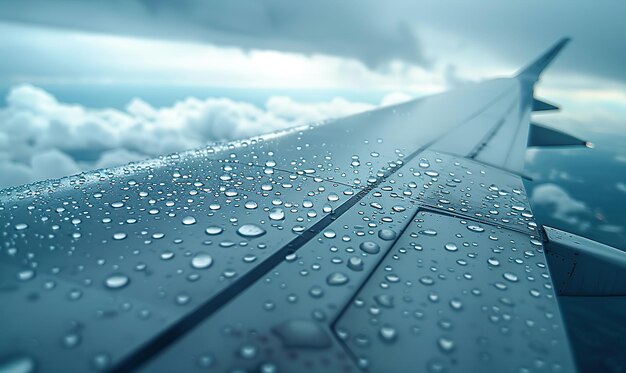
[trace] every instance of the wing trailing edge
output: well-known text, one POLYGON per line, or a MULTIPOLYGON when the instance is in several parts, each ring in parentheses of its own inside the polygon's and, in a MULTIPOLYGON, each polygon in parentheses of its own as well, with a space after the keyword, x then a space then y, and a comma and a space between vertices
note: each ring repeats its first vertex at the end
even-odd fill
POLYGON ((584 146, 591 147, 590 143, 579 138, 561 131, 535 123, 531 123, 529 131, 528 142, 527 147, 547 147, 570 146, 584 146))
POLYGON ((559 107, 551 103, 535 98, 533 98, 532 109, 533 112, 554 111, 556 111, 560 109, 559 107))

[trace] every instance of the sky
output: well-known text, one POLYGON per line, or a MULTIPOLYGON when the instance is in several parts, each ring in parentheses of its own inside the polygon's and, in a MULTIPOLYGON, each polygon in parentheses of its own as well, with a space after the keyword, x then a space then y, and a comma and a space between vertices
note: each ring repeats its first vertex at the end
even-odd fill
POLYGON ((535 180, 527 185, 538 217, 548 223, 626 249, 625 220, 618 206, 626 206, 626 133, 626 22, 626 3, 617 0, 588 2, 554 1, 440 1, 434 2, 384 1, 335 1, 297 2, 285 0, 209 2, 197 0, 53 1, 23 0, 19 2, 0 0, 0 155, 0 188, 116 165, 222 141, 244 138, 291 126, 354 113, 453 88, 472 81, 511 75, 564 35, 573 39, 542 79, 536 95, 561 106, 560 113, 537 115, 538 122, 566 131, 596 144, 594 150, 529 150, 526 171, 535 180))

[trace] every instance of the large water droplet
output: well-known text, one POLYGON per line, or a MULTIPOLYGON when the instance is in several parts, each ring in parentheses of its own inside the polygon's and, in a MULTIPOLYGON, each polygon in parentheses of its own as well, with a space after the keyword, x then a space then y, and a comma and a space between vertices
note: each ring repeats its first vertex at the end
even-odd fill
POLYGON ((131 279, 127 276, 122 274, 114 274, 105 279, 105 286, 110 289, 119 289, 124 287, 128 285, 131 279))
POLYGON ((127 236, 127 234, 122 232, 118 232, 113 234, 113 239, 116 240, 122 240, 126 238, 127 236))
POLYGON ((445 353, 449 353, 453 351, 455 347, 455 346, 454 342, 450 339, 445 337, 440 337, 437 341, 438 346, 441 350, 441 351, 445 353))
POLYGON ((272 221, 273 220, 277 221, 282 220, 285 218, 285 214, 283 209, 279 207, 273 207, 271 210, 270 208, 269 217, 272 221))
POLYGON ((349 280, 348 276, 341 272, 335 272, 330 274, 327 278, 327 283, 332 286, 338 286, 346 284, 349 280))
POLYGON ((217 235, 223 232, 223 230, 221 227, 215 226, 211 226, 207 228, 206 227, 205 233, 208 235, 217 235))
POLYGON ((353 256, 351 257, 350 257, 347 264, 348 268, 355 271, 359 271, 363 270, 364 265, 362 259, 358 257, 354 256, 353 256))
POLYGON ((187 216, 182 219, 182 224, 185 225, 192 225, 196 223, 196 219, 192 216, 187 216))
POLYGON ((390 229, 380 229, 378 233, 378 237, 384 240, 389 241, 394 240, 396 237, 396 232, 390 229))
POLYGON ((19 224, 15 224, 15 229, 18 230, 23 230, 29 227, 28 226, 26 223, 17 223, 19 224))
POLYGON ((28 356, 19 355, 10 358, 6 360, 3 359, 0 363, 0 372, 5 373, 30 373, 35 372, 36 365, 34 359, 28 356))
POLYGON ((380 250, 380 246, 376 243, 372 241, 363 241, 359 246, 360 249, 365 252, 369 254, 377 254, 380 250))
POLYGON ((209 254, 205 253, 198 253, 192 258, 191 265, 193 268, 200 269, 205 269, 211 266, 213 262, 212 258, 209 254))
POLYGON ((31 269, 27 269, 25 270, 19 271, 17 277, 20 281, 27 281, 35 277, 35 271, 31 269))
POLYGON ((238 228, 237 233, 242 236, 252 238, 261 236, 265 234, 266 232, 264 229, 256 225, 252 224, 244 224, 238 228))
POLYGON ((444 246, 447 251, 449 251, 453 252, 458 250, 458 248, 456 244, 452 243, 448 243, 444 246))
POLYGON ((474 232, 484 232, 485 230, 484 228, 478 225, 475 225, 471 224, 467 226, 467 229, 474 232))
POLYGON ((244 206, 245 206, 246 209, 255 209, 259 206, 258 205, 256 202, 252 201, 247 201, 244 206))

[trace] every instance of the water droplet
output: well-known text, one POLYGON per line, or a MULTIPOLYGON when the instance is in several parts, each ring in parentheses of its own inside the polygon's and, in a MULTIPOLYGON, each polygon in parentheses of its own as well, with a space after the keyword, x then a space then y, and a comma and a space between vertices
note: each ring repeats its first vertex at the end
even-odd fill
POLYGON ((348 268, 355 271, 359 271, 363 270, 364 265, 363 264, 363 260, 360 258, 355 256, 351 256, 353 257, 350 257, 347 264, 348 268))
POLYGON ((372 241, 363 241, 359 246, 360 249, 366 253, 371 254, 377 254, 380 250, 380 246, 376 243, 372 241))
POLYGON ((318 298, 322 297, 324 293, 322 288, 318 286, 314 286, 309 290, 309 294, 314 298, 318 298))
POLYGON ((70 349, 75 347, 79 344, 81 340, 80 335, 72 333, 72 334, 65 335, 63 338, 62 343, 64 347, 70 349))
POLYGON ((384 326, 379 329, 379 334, 383 342, 389 343, 395 341, 397 338, 397 334, 398 334, 396 329, 390 326, 384 326))
POLYGON ((26 223, 17 223, 19 224, 15 224, 15 229, 18 230, 23 230, 29 227, 28 226, 26 223))
POLYGON ((254 359, 257 355, 257 349, 255 346, 249 345, 245 345, 240 348, 239 354, 242 358, 247 359, 254 359))
POLYGON ((519 280, 518 276, 514 274, 509 272, 505 272, 503 275, 503 277, 507 280, 511 282, 516 282, 519 280))
POLYGON ((35 372, 36 365, 34 359, 28 356, 19 355, 10 358, 6 360, 4 358, 0 363, 0 372, 7 373, 30 373, 35 372))
POLYGON ((328 285, 334 286, 338 286, 343 285, 349 282, 349 277, 343 273, 341 272, 335 272, 333 273, 332 273, 328 276, 326 282, 327 280, 328 285))
POLYGON ((440 337, 437 341, 438 346, 441 350, 441 351, 445 353, 449 353, 453 351, 455 347, 455 346, 454 342, 450 339, 445 337, 440 337))
POLYGON ((278 207, 272 207, 274 208, 270 209, 269 216, 270 219, 275 221, 282 220, 285 218, 285 214, 283 209, 278 207))
POLYGON ((122 240, 126 238, 127 236, 127 234, 122 232, 118 232, 113 234, 113 239, 116 240, 122 240))
POLYGON ((127 276, 122 274, 114 274, 105 279, 105 286, 110 289, 119 289, 124 287, 128 285, 131 279, 127 276))
POLYGON ((237 232, 240 236, 252 238, 258 237, 263 235, 267 232, 264 229, 256 225, 252 224, 244 224, 237 229, 237 232))
POLYGON ((499 266, 500 264, 499 260, 495 258, 490 258, 487 260, 490 265, 495 266, 499 266))
POLYGON ((462 309, 463 305, 461 301, 462 300, 456 299, 458 298, 454 298, 450 300, 450 305, 452 309, 457 310, 457 311, 462 309))
POLYGON ((374 297, 377 304, 385 308, 393 308, 394 306, 394 297, 388 294, 380 294, 374 297))
POLYGON ((378 233, 378 237, 386 241, 390 241, 395 239, 396 237, 396 232, 390 229, 380 229, 378 233))
POLYGON ((192 216, 187 216, 182 219, 182 224, 185 225, 192 225, 196 223, 196 219, 192 216))
POLYGON ((17 276, 18 280, 23 281, 27 281, 35 277, 35 271, 31 269, 27 269, 25 270, 19 271, 17 276))
POLYGON ((191 265, 193 268, 200 269, 204 269, 208 268, 212 265, 213 261, 212 257, 209 254, 205 253, 198 253, 192 258, 191 265))
POLYGON ((246 209, 255 209, 259 206, 258 205, 256 202, 252 201, 247 201, 244 206, 245 206, 246 209))
POLYGON ((458 250, 458 246, 453 243, 448 243, 444 246, 447 251, 449 251, 453 252, 458 250))
POLYGON ((205 229, 205 233, 208 235, 217 235, 223 232, 223 230, 221 227, 215 226, 211 226, 205 229))
POLYGON ((484 228, 478 225, 469 225, 468 224, 467 229, 474 232, 484 232, 485 230, 484 228))
POLYGON ((330 347, 332 344, 331 340, 326 331, 318 324, 309 320, 289 320, 271 329, 281 340, 284 346, 288 348, 308 348, 321 349, 330 347))

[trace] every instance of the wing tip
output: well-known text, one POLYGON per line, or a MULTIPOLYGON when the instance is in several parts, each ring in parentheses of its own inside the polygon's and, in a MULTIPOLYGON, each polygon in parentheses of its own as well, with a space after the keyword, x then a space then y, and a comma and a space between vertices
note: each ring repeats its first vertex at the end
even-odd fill
POLYGON ((537 81, 540 75, 543 71, 555 58, 567 44, 571 41, 571 37, 564 37, 555 44, 530 64, 518 72, 517 76, 518 78, 529 79, 537 81))

